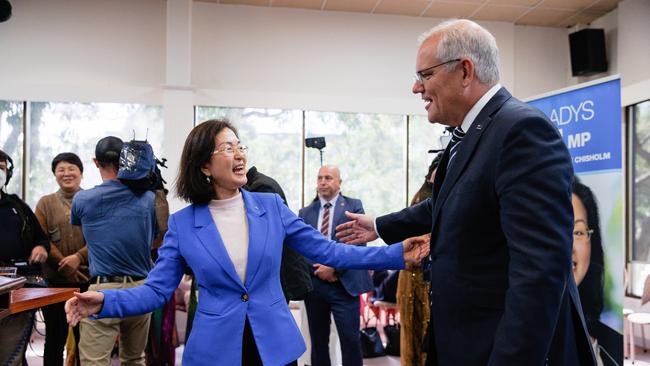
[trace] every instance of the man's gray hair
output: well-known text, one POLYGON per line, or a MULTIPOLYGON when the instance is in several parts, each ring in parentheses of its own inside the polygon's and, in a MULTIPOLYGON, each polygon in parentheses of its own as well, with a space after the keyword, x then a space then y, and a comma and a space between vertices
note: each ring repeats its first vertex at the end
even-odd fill
MULTIPOLYGON (((458 58, 466 57, 472 60, 475 66, 475 75, 482 84, 493 86, 499 81, 498 56, 498 48, 494 36, 484 28, 472 21, 464 19, 451 19, 443 22, 431 29, 423 33, 418 39, 420 45, 433 36, 440 36, 436 56, 440 62, 444 62, 458 58)), ((456 65, 452 63, 445 65, 449 71, 456 65)))

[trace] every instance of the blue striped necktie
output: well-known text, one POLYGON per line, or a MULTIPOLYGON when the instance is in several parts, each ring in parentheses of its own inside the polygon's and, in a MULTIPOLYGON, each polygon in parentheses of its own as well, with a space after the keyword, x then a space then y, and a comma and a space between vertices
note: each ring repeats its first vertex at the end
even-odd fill
POLYGON ((451 165, 453 159, 457 153, 459 144, 464 137, 465 133, 460 126, 459 126, 454 129, 452 133, 452 137, 449 143, 449 160, 447 164, 447 171, 451 165))

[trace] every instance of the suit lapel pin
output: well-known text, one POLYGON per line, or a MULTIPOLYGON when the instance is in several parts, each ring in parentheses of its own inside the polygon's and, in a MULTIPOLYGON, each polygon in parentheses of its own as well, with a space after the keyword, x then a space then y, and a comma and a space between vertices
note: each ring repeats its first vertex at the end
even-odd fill
POLYGON ((482 125, 480 124, 479 123, 476 127, 477 130, 481 130, 482 129, 482 125))

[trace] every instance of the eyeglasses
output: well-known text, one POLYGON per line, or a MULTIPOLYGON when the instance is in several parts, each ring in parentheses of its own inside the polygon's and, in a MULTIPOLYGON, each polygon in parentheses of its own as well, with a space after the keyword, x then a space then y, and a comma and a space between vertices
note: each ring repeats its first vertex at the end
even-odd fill
POLYGON ((582 229, 574 229, 573 234, 574 241, 575 240, 589 240, 592 235, 594 231, 593 229, 586 229, 588 230, 582 229))
POLYGON ((425 81, 430 79, 434 74, 433 72, 429 73, 426 73, 436 68, 443 65, 448 64, 452 62, 456 62, 462 60, 459 58, 456 59, 454 59, 444 62, 438 64, 418 71, 417 70, 414 77, 416 81, 422 83, 425 81))
POLYGON ((214 151, 213 151, 212 155, 219 154, 217 153, 222 153, 226 156, 234 156, 236 150, 241 154, 246 154, 249 148, 245 145, 237 145, 236 147, 232 145, 228 144, 225 145, 225 146, 214 151))

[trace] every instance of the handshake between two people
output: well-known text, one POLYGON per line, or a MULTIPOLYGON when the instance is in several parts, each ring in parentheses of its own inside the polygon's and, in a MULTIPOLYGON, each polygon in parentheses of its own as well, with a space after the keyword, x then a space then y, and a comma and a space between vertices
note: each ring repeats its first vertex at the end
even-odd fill
MULTIPOLYGON (((352 244, 361 244, 373 241, 379 238, 374 226, 374 218, 370 215, 353 213, 346 211, 345 215, 351 220, 336 227, 336 238, 343 243, 352 244)), ((403 241, 404 255, 405 262, 419 264, 425 257, 429 255, 430 245, 430 234, 426 234, 421 236, 412 237, 403 241)))

